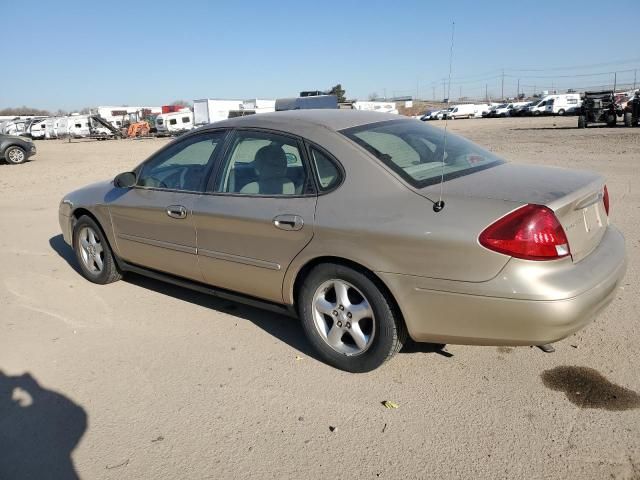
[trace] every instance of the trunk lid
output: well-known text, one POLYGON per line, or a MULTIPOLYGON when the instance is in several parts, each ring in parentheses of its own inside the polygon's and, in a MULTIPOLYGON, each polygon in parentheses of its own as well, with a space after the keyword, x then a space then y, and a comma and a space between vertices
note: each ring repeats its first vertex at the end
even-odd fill
MULTIPOLYGON (((513 202, 520 204, 532 204, 545 205, 553 211, 564 229, 568 240, 573 261, 578 262, 587 256, 597 247, 605 233, 608 223, 608 216, 604 208, 603 197, 604 178, 594 173, 552 167, 507 163, 472 174, 448 181, 444 185, 444 196, 451 195, 495 199, 513 202)), ((433 185, 424 189, 430 197, 439 192, 439 185, 433 185)))

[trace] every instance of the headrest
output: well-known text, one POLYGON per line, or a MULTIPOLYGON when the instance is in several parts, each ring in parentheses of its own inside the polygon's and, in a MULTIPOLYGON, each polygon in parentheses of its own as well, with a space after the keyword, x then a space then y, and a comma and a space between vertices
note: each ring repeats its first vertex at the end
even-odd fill
POLYGON ((254 166, 259 178, 262 179, 278 178, 286 176, 287 166, 287 159, 284 151, 281 146, 273 145, 269 145, 263 147, 258 150, 255 157, 254 166))

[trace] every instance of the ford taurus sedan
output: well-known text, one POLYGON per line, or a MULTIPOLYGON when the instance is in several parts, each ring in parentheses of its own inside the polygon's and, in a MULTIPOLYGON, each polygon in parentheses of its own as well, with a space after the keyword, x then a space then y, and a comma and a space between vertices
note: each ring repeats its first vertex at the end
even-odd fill
POLYGON ((609 196, 602 176, 592 173, 529 165, 510 164, 466 140, 412 119, 379 113, 335 110, 301 110, 236 118, 202 127, 167 145, 131 171, 66 195, 60 204, 59 219, 65 241, 74 248, 83 276, 100 285, 119 280, 126 272, 136 272, 215 295, 298 315, 310 343, 325 362, 349 372, 374 370, 401 349, 408 337, 420 342, 490 345, 544 345, 566 337, 586 325, 613 297, 626 268, 624 236, 609 223, 609 196))

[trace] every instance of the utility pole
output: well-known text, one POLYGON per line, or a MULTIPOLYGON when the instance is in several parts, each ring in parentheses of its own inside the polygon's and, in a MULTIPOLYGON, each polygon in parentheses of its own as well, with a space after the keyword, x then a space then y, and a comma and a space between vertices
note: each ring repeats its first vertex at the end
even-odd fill
POLYGON ((614 72, 614 86, 613 91, 614 95, 615 95, 617 84, 617 72, 614 72))
POLYGON ((634 69, 634 77, 633 90, 637 89, 636 88, 636 79, 637 69, 634 69))
POLYGON ((485 84, 485 100, 488 101, 488 84, 485 84))
POLYGON ((460 86, 459 89, 459 99, 463 98, 462 97, 462 86, 460 86))
POLYGON ((518 79, 517 84, 517 93, 516 100, 520 99, 519 98, 519 87, 520 79, 518 79))
POLYGON ((445 81, 443 78, 443 101, 446 97, 446 90, 445 85, 445 81))

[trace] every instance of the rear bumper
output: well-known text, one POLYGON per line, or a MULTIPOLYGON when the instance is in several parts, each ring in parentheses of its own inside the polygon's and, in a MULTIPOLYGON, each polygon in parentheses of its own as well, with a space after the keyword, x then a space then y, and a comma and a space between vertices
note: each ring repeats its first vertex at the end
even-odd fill
POLYGON ((411 337, 416 341, 484 345, 541 345, 562 339, 590 323, 600 311, 610 303, 626 270, 626 255, 623 235, 616 229, 609 226, 600 244, 587 258, 575 264, 569 259, 550 262, 532 262, 512 259, 497 277, 487 282, 453 282, 399 274, 379 273, 391 290, 400 305, 411 337))

